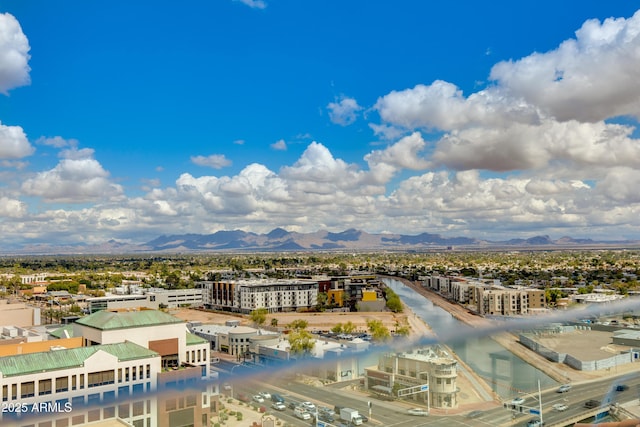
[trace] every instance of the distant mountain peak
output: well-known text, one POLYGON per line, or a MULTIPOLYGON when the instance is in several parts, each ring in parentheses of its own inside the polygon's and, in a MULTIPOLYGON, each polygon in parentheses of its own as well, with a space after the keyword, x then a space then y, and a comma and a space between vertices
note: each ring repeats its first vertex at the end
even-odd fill
POLYGON ((211 234, 198 234, 162 235, 144 244, 125 244, 113 239, 98 245, 89 245, 85 243, 57 245, 46 243, 34 243, 19 249, 5 247, 1 254, 82 254, 180 252, 225 252, 332 251, 354 250, 359 251, 393 250, 412 251, 483 249, 500 249, 511 250, 519 248, 555 249, 578 248, 619 248, 640 247, 640 241, 596 241, 589 239, 575 239, 566 235, 555 241, 548 234, 526 238, 516 238, 504 241, 493 241, 481 240, 469 237, 448 237, 425 232, 414 235, 407 235, 387 233, 374 234, 352 228, 339 232, 331 232, 323 230, 307 233, 290 232, 280 227, 272 230, 266 234, 260 234, 239 230, 221 230, 211 234))

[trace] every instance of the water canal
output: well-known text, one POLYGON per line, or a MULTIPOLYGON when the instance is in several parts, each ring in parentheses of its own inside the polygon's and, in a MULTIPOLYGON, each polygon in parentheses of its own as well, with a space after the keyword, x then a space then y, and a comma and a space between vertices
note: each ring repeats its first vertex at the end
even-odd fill
POLYGON ((430 300, 415 292, 398 280, 384 278, 383 282, 397 293, 403 302, 418 316, 424 320, 438 337, 454 337, 444 342, 464 362, 494 390, 502 399, 509 399, 521 393, 536 393, 539 379, 542 388, 554 387, 558 384, 555 380, 509 351, 488 336, 483 335, 482 330, 473 329, 455 318, 445 310, 433 304, 430 300), (464 336, 464 340, 456 339, 456 335, 464 336))

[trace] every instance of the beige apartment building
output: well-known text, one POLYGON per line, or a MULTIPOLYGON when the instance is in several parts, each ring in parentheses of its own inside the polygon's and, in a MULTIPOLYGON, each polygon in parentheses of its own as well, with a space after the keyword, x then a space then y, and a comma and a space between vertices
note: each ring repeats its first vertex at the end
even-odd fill
POLYGON ((501 316, 532 314, 546 310, 546 300, 544 290, 522 289, 499 289, 476 287, 474 291, 474 297, 473 302, 479 315, 503 315, 501 316))
POLYGON ((430 276, 423 278, 423 286, 436 291, 451 301, 468 306, 481 315, 500 315, 504 316, 533 314, 547 310, 545 294, 544 290, 523 288, 519 289, 508 288, 492 281, 441 276, 430 276))

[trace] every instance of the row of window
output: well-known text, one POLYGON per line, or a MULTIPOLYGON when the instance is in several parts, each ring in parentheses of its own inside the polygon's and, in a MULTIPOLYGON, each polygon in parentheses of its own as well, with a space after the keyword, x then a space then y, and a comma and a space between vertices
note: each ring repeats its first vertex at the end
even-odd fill
POLYGON ((207 350, 205 349, 198 349, 197 351, 195 350, 187 351, 186 354, 186 362, 189 363, 204 362, 208 361, 207 350))
POLYGON ((128 367, 118 369, 118 383, 132 381, 140 380, 144 378, 149 379, 151 376, 151 367, 150 363, 145 365, 139 365, 138 367, 134 366, 130 368, 128 367))
MULTIPOLYGON (((91 422, 95 422, 101 420, 113 419, 117 416, 124 419, 131 417, 142 417, 151 413, 151 403, 149 400, 145 401, 139 401, 131 403, 124 403, 119 405, 93 409, 89 410, 84 414, 78 414, 56 420, 49 420, 25 426, 23 427, 66 427, 79 425, 80 426, 91 422)), ((150 427, 152 424, 152 417, 148 417, 130 421, 134 427, 150 427)))
MULTIPOLYGON (((85 383, 87 388, 96 387, 115 383, 115 370, 104 370, 106 371, 93 372, 87 373, 85 381, 85 374, 58 377, 54 379, 50 378, 11 384, 6 384, 2 386, 2 401, 16 400, 19 398, 27 398, 52 394, 55 389, 55 393, 62 393, 70 390, 85 389, 85 383)), ((122 368, 118 368, 118 383, 147 379, 151 378, 151 365, 144 365, 122 368)))

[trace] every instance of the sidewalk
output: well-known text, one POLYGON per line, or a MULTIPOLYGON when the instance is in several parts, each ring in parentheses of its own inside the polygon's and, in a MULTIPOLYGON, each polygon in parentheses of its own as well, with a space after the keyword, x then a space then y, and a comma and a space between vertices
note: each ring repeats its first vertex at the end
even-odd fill
POLYGON ((221 409, 218 413, 225 414, 229 417, 224 421, 225 415, 211 417, 212 425, 219 422, 221 426, 230 427, 235 427, 262 426, 262 421, 269 418, 274 420, 274 425, 285 425, 286 423, 278 418, 278 412, 270 408, 270 402, 263 405, 268 410, 264 413, 261 413, 252 407, 250 403, 244 403, 224 395, 220 396, 221 409), (242 414, 241 420, 238 420, 236 415, 238 412, 242 414))

